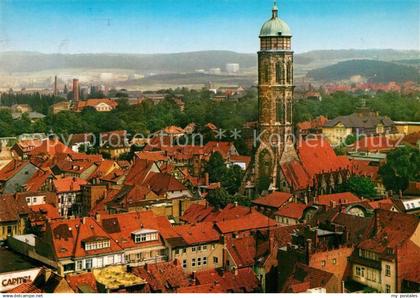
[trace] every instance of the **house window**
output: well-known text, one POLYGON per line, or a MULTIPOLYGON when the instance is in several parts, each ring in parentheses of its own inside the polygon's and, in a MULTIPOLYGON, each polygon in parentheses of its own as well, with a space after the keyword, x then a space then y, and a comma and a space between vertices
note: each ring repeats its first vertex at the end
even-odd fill
POLYGON ((207 250, 207 245, 203 245, 202 250, 207 250))
POLYGON ((194 252, 196 251, 196 247, 195 246, 190 249, 194 252))
POLYGON ((385 292, 387 293, 391 293, 391 288, 389 284, 386 284, 386 287, 385 292))
POLYGON ((182 253, 186 253, 187 249, 186 251, 186 248, 183 248, 182 251, 182 253))
POLYGON ((76 271, 78 271, 82 270, 82 261, 76 261, 76 271))
POLYGON ((207 257, 203 257, 203 265, 207 265, 207 257))
POLYGON ((201 266, 201 258, 198 258, 197 261, 197 265, 198 267, 201 266))
POLYGON ((184 269, 187 268, 187 261, 185 258, 182 262, 182 266, 184 269))
POLYGON ((85 264, 85 268, 87 269, 91 269, 92 267, 92 259, 86 259, 85 264))
POLYGON ((386 265, 385 268, 385 275, 388 277, 392 276, 391 275, 391 269, 390 265, 386 265))
POLYGON ((366 268, 356 266, 356 275, 362 277, 364 277, 364 269, 366 268))
POLYGON ((196 260, 194 257, 192 260, 192 267, 195 267, 196 265, 196 260))
POLYGON ((203 247, 199 246, 197 247, 198 251, 201 251, 201 248, 203 247))
POLYGON ((335 257, 332 261, 332 262, 334 265, 338 262, 337 261, 335 257))
POLYGON ((218 257, 213 257, 213 262, 214 264, 218 264, 218 257))

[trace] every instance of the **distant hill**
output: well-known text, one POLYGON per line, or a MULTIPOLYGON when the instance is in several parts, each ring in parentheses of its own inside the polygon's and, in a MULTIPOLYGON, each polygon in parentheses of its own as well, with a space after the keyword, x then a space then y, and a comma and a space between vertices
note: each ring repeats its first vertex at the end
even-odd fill
POLYGON ((415 67, 390 62, 371 60, 351 60, 342 62, 329 66, 309 71, 307 76, 317 81, 329 81, 346 80, 355 75, 360 75, 368 79, 373 82, 379 83, 384 82, 394 81, 398 82, 411 81, 419 82, 420 79, 419 72, 415 67))
MULTIPOLYGON (((142 73, 185 73, 192 72, 198 69, 206 69, 218 67, 224 69, 226 63, 239 63, 242 69, 251 69, 257 66, 257 54, 246 54, 227 51, 201 51, 197 52, 165 54, 45 54, 34 52, 6 52, 0 53, 0 72, 12 73, 23 72, 37 72, 46 70, 63 69, 125 69, 138 71, 142 73)), ((295 65, 305 71, 333 64, 341 61, 353 59, 374 59, 386 61, 397 60, 411 61, 408 59, 419 59, 420 51, 374 50, 321 50, 299 54, 295 55, 295 65)))
POLYGON ((206 69, 218 67, 224 69, 226 63, 239 63, 243 69, 256 66, 256 55, 252 54, 243 54, 226 51, 202 51, 200 52, 166 54, 45 54, 30 52, 8 52, 0 54, 0 71, 9 72, 32 72, 53 69, 67 69, 71 68, 98 69, 123 69, 136 70, 143 72, 174 73, 191 72, 197 69, 206 69))

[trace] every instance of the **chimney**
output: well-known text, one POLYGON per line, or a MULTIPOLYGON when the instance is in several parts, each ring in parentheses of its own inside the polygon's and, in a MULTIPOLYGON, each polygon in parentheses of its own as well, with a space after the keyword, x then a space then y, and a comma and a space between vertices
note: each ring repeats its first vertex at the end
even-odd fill
POLYGON ((55 74, 54 83, 54 94, 53 92, 54 96, 57 96, 58 92, 57 87, 57 77, 55 74))
POLYGON ((85 224, 86 224, 86 217, 83 217, 82 219, 82 223, 85 224))
POLYGON ((209 185, 209 174, 207 171, 204 175, 205 181, 205 185, 209 185))
POLYGON ((99 224, 101 220, 101 216, 100 213, 96 213, 95 216, 96 221, 97 221, 99 224))
POLYGON ((307 239, 306 242, 306 259, 308 263, 312 252, 312 241, 311 239, 307 239))
POLYGON ((196 271, 193 271, 192 274, 192 282, 194 286, 196 283, 196 271))
POLYGON ((79 80, 77 79, 73 79, 73 103, 76 108, 77 106, 78 101, 79 103, 79 80))

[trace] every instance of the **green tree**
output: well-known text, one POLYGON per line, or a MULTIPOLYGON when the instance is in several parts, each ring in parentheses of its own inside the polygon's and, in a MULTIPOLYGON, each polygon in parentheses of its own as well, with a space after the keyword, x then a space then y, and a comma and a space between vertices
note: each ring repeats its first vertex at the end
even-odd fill
POLYGON ((400 147, 388 153, 387 156, 386 164, 382 166, 379 170, 379 174, 381 175, 383 182, 385 186, 388 190, 399 191, 404 191, 408 187, 409 181, 418 181, 420 178, 420 154, 418 148, 406 147, 400 147))
POLYGON ((210 158, 206 166, 206 171, 209 175, 209 178, 210 182, 222 182, 225 176, 226 170, 226 166, 223 158, 219 152, 214 152, 210 157, 210 158))
POLYGON ((218 208, 223 208, 229 203, 231 198, 228 192, 223 188, 219 188, 219 189, 210 190, 207 196, 207 201, 214 207, 220 209, 218 208))
POLYGON ((359 196, 360 197, 370 198, 375 197, 376 193, 377 194, 374 183, 372 182, 370 178, 361 176, 351 176, 346 182, 343 186, 343 190, 346 191, 351 192, 359 196))

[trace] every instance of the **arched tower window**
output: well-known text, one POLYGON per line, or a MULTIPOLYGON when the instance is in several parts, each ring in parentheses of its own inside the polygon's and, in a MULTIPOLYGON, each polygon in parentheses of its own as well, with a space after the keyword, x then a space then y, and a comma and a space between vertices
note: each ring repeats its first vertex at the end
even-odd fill
POLYGON ((287 81, 290 85, 292 82, 293 73, 292 68, 292 63, 289 61, 287 64, 287 81))
POLYGON ((283 78, 284 74, 283 73, 283 67, 281 62, 277 62, 276 65, 276 83, 281 84, 283 83, 283 78))

